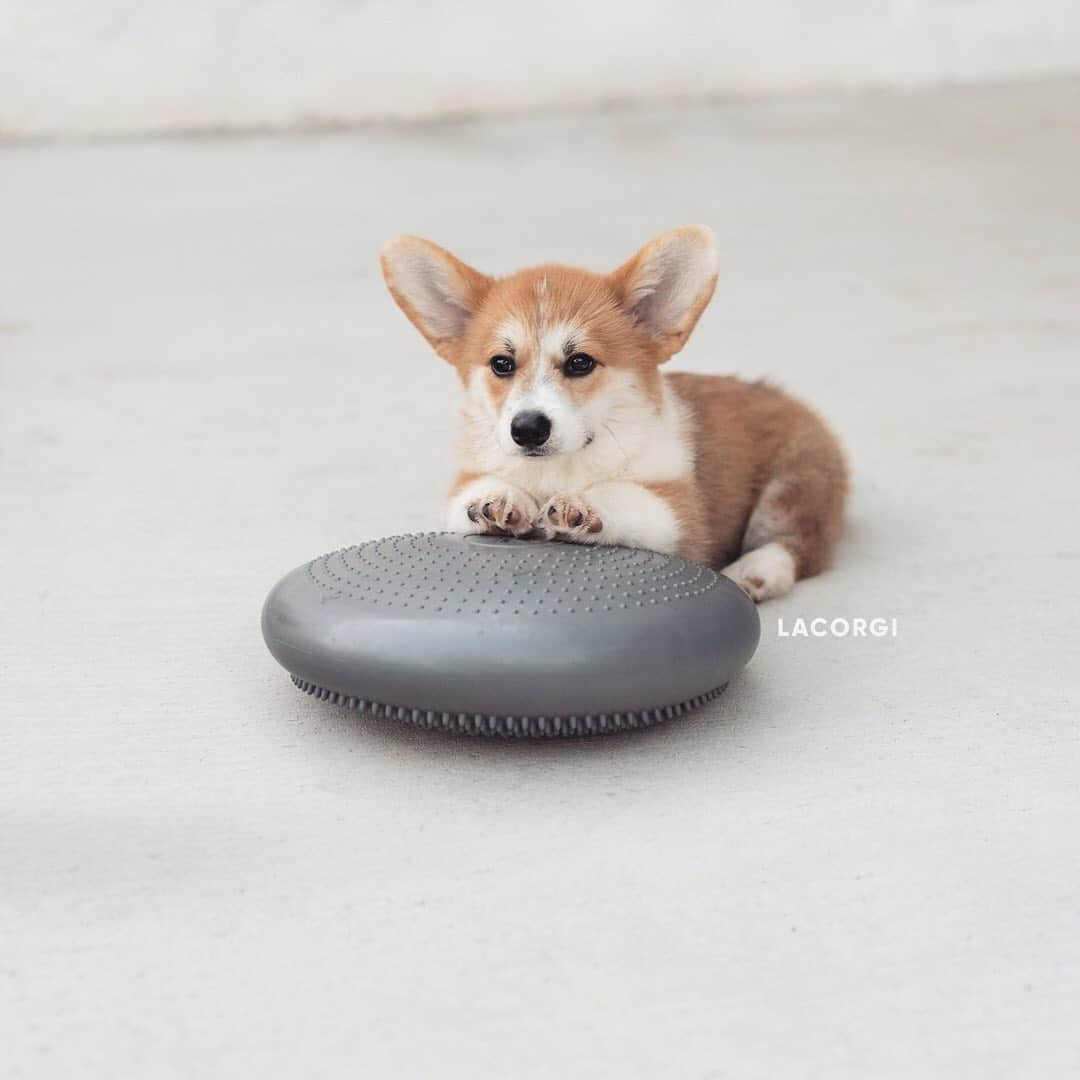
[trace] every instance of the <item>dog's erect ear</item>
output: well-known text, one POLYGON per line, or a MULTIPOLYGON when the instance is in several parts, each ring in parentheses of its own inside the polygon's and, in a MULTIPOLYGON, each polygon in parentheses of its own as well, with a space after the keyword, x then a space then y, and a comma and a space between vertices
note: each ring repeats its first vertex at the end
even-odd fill
POLYGON ((396 302, 443 359, 452 359, 455 345, 463 335, 468 321, 491 285, 491 279, 462 262, 440 247, 426 240, 410 236, 398 236, 386 242, 381 250, 381 264, 385 280, 396 302))
POLYGON ((713 293, 717 277, 717 256, 713 234, 707 226, 692 225, 674 229, 656 238, 615 271, 609 279, 624 306, 660 346, 668 358, 682 348, 713 293))

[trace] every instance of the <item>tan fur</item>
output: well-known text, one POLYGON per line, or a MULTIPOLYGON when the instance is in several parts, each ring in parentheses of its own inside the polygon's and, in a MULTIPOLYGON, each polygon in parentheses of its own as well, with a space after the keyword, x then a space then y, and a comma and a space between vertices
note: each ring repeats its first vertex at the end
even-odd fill
POLYGON ((826 568, 841 528, 848 483, 845 461, 837 441, 822 420, 800 402, 765 382, 748 383, 732 377, 674 373, 665 376, 694 413, 696 498, 703 509, 703 536, 693 539, 704 546, 705 561, 722 567, 743 553, 776 539, 795 555, 798 578, 810 576, 826 568))
POLYGON ((426 241, 407 237, 388 242, 383 251, 383 270, 394 299, 438 353, 456 368, 466 392, 459 474, 451 490, 450 523, 453 528, 524 535, 536 533, 582 543, 618 543, 677 551, 687 558, 725 568, 755 600, 782 594, 795 578, 815 574, 828 565, 841 525, 848 480, 844 460, 833 434, 813 412, 775 387, 719 376, 660 373, 659 366, 684 345, 716 286, 715 253, 708 229, 692 225, 662 235, 608 276, 560 266, 543 266, 494 280, 426 241), (533 455, 509 440, 509 420, 539 401, 554 418, 549 444, 533 455), (573 379, 564 370, 568 355, 585 352, 598 362, 591 374, 573 379), (510 356, 516 366, 510 377, 498 378, 491 370, 492 356, 510 356))
MULTIPOLYGON (((692 475, 685 479, 644 485, 664 501, 680 524, 680 541, 678 553, 685 558, 702 563, 719 563, 713 556, 714 544, 710 526, 707 496, 702 484, 707 484, 707 479, 697 466, 692 475)), ((697 440, 696 429, 693 437, 697 440)))

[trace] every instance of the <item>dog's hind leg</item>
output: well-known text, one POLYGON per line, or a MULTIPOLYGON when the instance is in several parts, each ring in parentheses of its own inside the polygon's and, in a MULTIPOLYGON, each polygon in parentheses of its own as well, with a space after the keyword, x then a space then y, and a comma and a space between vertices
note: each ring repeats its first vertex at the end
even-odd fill
POLYGON ((793 439, 779 456, 774 471, 764 486, 750 517, 743 538, 741 556, 724 570, 756 603, 788 593, 796 580, 816 574, 828 566, 841 529, 847 486, 847 473, 843 455, 832 434, 823 426, 815 425, 793 439))

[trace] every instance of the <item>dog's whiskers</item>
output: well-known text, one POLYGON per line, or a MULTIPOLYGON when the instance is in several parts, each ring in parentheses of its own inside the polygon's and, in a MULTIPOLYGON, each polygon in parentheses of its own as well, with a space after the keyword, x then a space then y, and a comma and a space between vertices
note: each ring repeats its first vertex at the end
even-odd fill
POLYGON ((610 423, 605 421, 603 425, 623 456, 625 465, 630 462, 630 456, 622 445, 612 429, 610 423))

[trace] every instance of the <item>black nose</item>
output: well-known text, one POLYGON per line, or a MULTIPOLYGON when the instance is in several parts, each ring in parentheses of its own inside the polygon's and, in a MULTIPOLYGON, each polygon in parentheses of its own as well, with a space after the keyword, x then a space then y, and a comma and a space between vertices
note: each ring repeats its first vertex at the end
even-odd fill
POLYGON ((511 425, 511 435, 514 442, 520 446, 528 448, 536 448, 541 446, 548 440, 551 430, 551 422, 546 415, 538 411, 524 411, 514 416, 511 425))

